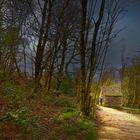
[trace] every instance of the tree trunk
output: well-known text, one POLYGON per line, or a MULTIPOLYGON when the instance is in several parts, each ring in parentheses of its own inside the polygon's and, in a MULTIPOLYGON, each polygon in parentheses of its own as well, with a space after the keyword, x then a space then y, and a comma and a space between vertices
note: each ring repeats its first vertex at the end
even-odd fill
POLYGON ((80 102, 80 107, 81 113, 85 116, 89 115, 88 114, 88 110, 89 110, 85 104, 86 90, 86 72, 85 68, 86 70, 85 64, 86 66, 85 58, 86 54, 85 56, 86 50, 85 38, 86 28, 86 20, 87 8, 87 4, 88 0, 82 0, 82 10, 81 25, 80 40, 80 99, 79 104, 80 102))
POLYGON ((42 63, 44 50, 46 43, 46 42, 48 38, 48 34, 50 26, 51 20, 51 18, 52 4, 53 3, 49 2, 49 8, 48 12, 47 21, 45 29, 45 34, 44 32, 44 28, 46 19, 47 5, 47 1, 45 1, 42 15, 42 22, 40 30, 40 34, 38 43, 37 48, 36 56, 35 61, 35 91, 37 91, 40 87, 40 81, 42 74, 42 63))

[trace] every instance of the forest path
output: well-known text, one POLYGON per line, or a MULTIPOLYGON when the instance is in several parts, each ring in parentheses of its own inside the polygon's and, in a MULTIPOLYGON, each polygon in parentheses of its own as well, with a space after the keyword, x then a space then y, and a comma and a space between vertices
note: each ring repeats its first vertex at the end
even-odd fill
POLYGON ((97 110, 97 125, 99 126, 98 129, 98 134, 99 140, 140 140, 140 115, 132 114, 117 110, 118 109, 114 109, 105 107, 101 107, 99 106, 97 110))

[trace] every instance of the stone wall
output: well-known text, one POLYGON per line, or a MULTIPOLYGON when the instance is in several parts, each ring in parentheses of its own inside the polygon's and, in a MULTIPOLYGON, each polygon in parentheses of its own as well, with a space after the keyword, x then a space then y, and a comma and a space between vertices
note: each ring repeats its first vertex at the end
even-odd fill
POLYGON ((122 106, 122 96, 113 96, 105 95, 104 100, 104 102, 105 106, 112 107, 118 107, 122 106))

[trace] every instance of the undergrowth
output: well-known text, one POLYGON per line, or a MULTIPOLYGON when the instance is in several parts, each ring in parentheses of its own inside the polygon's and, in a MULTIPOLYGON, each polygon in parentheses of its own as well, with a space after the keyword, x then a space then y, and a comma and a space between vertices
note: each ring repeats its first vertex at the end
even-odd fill
POLYGON ((8 139, 10 135, 15 135, 10 132, 16 132, 15 137, 10 137, 14 139, 17 138, 22 140, 27 139, 42 140, 42 139, 53 140, 95 140, 96 138, 96 127, 92 120, 88 119, 83 119, 80 115, 80 113, 74 96, 72 97, 61 94, 60 96, 56 96, 52 94, 48 94, 44 91, 40 91, 40 92, 36 94, 32 92, 33 87, 30 85, 26 86, 18 85, 12 81, 8 81, 0 85, 0 103, 5 102, 0 108, 1 109, 0 116, 0 139, 8 139), (11 124, 15 126, 13 130, 11 124), (5 104, 8 104, 6 108, 5 104))

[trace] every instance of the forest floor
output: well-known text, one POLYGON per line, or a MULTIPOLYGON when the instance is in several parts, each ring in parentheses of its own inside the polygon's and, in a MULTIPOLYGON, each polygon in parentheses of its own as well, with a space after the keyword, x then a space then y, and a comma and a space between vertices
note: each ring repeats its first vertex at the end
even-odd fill
POLYGON ((0 84, 0 140, 92 140, 96 138, 96 127, 93 120, 81 118, 80 113, 78 107, 76 103, 76 96, 70 96, 62 93, 59 97, 52 93, 48 93, 44 90, 40 92, 36 93, 32 92, 33 87, 30 83, 26 83, 20 81, 20 84, 10 80, 0 84))
POLYGON ((119 111, 121 110, 111 108, 103 107, 99 106, 97 110, 97 116, 98 134, 99 140, 140 140, 140 114, 136 114, 128 113, 124 111, 119 111))

